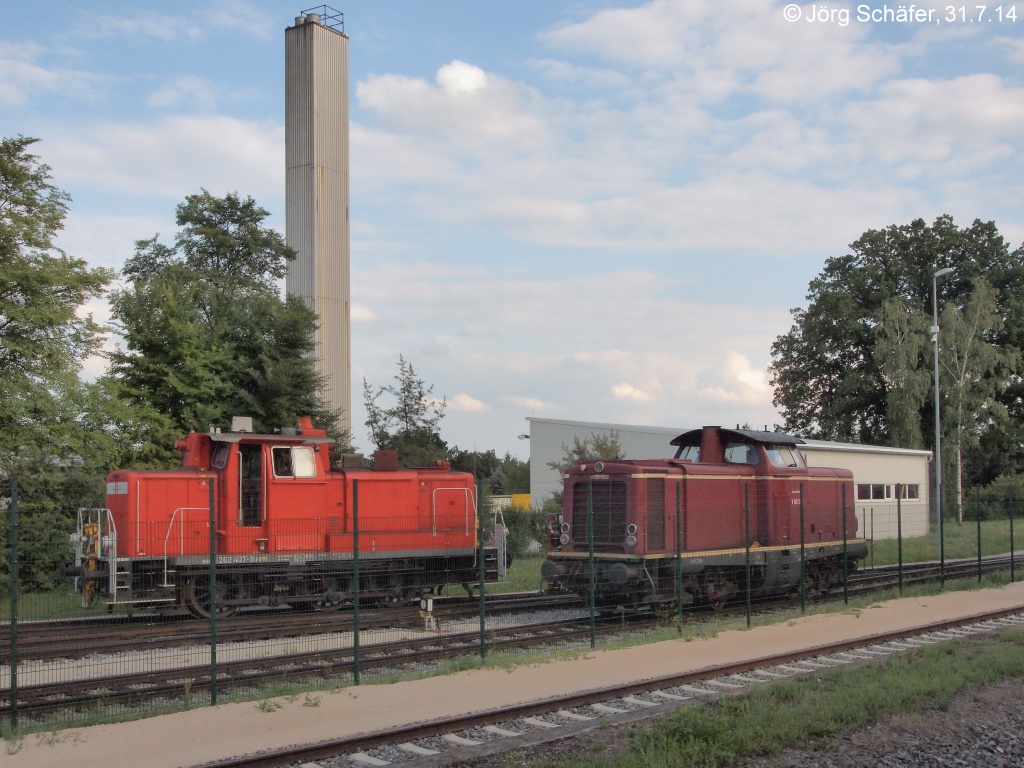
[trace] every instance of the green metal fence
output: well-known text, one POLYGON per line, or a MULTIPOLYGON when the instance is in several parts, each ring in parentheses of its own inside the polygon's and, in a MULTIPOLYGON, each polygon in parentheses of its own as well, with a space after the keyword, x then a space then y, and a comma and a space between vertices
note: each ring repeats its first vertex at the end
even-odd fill
MULTIPOLYGON (((6 730, 40 730, 246 699, 262 702, 282 693, 336 689, 380 677, 460 667, 523 652, 523 638, 509 639, 505 632, 543 625, 581 628, 574 636, 552 634, 547 647, 591 647, 641 636, 671 637, 728 609, 749 627, 764 595, 758 592, 772 558, 756 537, 758 515, 765 502, 751 485, 743 491, 743 508, 708 511, 701 530, 717 546, 739 548, 739 571, 708 587, 723 597, 695 609, 692 555, 685 546, 678 498, 666 498, 666 511, 675 506, 675 532, 665 531, 665 561, 660 572, 670 598, 663 606, 633 606, 644 622, 601 603, 597 581, 599 553, 594 550, 594 498, 589 490, 586 550, 588 589, 575 600, 524 611, 495 603, 491 598, 550 594, 540 574, 544 553, 547 527, 539 511, 519 512, 511 531, 503 514, 478 501, 475 522, 478 545, 471 557, 480 568, 454 577, 442 557, 422 581, 430 588, 401 589, 411 581, 394 542, 412 523, 397 518, 389 530, 360 526, 358 482, 353 489, 352 553, 340 569, 317 561, 309 541, 324 541, 327 533, 300 519, 277 531, 287 556, 260 571, 274 586, 262 592, 257 607, 235 608, 256 593, 255 570, 239 570, 251 542, 226 540, 218 534, 214 514, 215 490, 211 483, 207 505, 182 511, 169 530, 95 531, 96 536, 132 537, 135 548, 151 554, 135 590, 151 589, 152 603, 146 608, 121 582, 131 574, 87 569, 89 553, 105 542, 75 535, 82 512, 73 504, 34 520, 33 510, 19 509, 17 479, 11 478, 9 495, 0 506, 1 544, 6 550, 0 565, 0 615, 7 616, 0 639, 0 725, 6 730), (191 537, 206 541, 205 556, 160 567, 177 543, 191 537), (197 614, 167 619, 159 614, 180 594, 197 614), (516 555, 506 569, 493 562, 501 542, 516 541, 516 555), (139 679, 137 696, 88 680, 139 679), (66 689, 44 710, 35 709, 41 687, 61 685, 66 689), (438 645, 432 659, 413 658, 414 649, 438 645), (147 677, 166 676, 155 695, 143 684, 147 677), (424 597, 415 611, 404 610, 413 594, 424 597), (94 637, 114 629, 105 646, 95 645, 94 637), (39 636, 43 630, 55 633, 48 650, 39 636), (90 596, 90 583, 104 586, 90 596)), ((961 523, 945 521, 944 563, 976 562, 979 581, 984 557, 1009 552, 1009 578, 1016 579, 1015 529, 1023 512, 1019 500, 972 491, 961 523)), ((901 582, 905 564, 940 559, 933 535, 904 540, 901 531, 895 540, 869 540, 869 558, 877 568, 896 567, 901 582)), ((799 573, 799 582, 790 599, 803 613, 823 586, 807 566, 817 542, 805 535, 804 493, 800 490, 800 536, 794 536, 780 566, 799 573)), ((845 549, 854 514, 844 498, 840 529, 845 549)), ((848 601, 850 578, 844 569, 840 582, 824 585, 848 601)))

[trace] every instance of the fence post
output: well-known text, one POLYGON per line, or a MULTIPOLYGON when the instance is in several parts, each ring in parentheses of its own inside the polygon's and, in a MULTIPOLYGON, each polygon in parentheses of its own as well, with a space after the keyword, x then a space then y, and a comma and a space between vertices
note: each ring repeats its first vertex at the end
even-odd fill
POLYGON ((19 524, 18 515, 17 477, 11 477, 9 534, 10 538, 9 558, 10 562, 10 699, 10 717, 12 732, 16 732, 18 725, 18 689, 17 674, 19 663, 17 644, 18 634, 18 528, 19 524))
MULTIPOLYGON (((475 501, 477 516, 478 553, 479 573, 479 609, 480 631, 480 652, 481 660, 486 659, 485 590, 485 571, 486 565, 484 556, 483 518, 480 512, 480 488, 477 486, 475 501)), ((497 525, 495 525, 495 539, 497 539, 497 525)))
POLYGON ((982 541, 981 522, 980 491, 976 485, 975 501, 977 524, 977 556, 978 572, 977 574, 979 585, 982 580, 982 541))
POLYGON ((806 612, 806 578, 805 555, 805 535, 804 530, 805 526, 804 485, 801 481, 799 488, 800 492, 800 579, 801 613, 803 616, 806 612))
POLYGON ((593 482, 588 480, 587 489, 588 493, 587 516, 587 535, 588 541, 589 575, 590 617, 590 643, 592 649, 596 646, 595 614, 596 610, 596 580, 594 546, 593 501, 593 482))
POLYGON ((208 479, 209 503, 209 594, 210 620, 210 685, 211 705, 216 706, 218 699, 217 674, 217 609, 216 554, 217 550, 216 541, 215 479, 212 475, 208 479))
POLYGON ((353 613, 353 681, 355 685, 360 685, 360 579, 359 556, 359 545, 358 480, 352 480, 353 498, 353 590, 354 594, 353 613))
POLYGON ((903 591, 903 552, 902 547, 903 543, 902 536, 902 513, 900 493, 901 484, 897 484, 897 527, 898 549, 898 577, 899 593, 902 597, 903 591))
MULTIPOLYGON (((871 530, 871 568, 874 569, 874 511, 873 507, 870 508, 871 530)), ((897 505, 899 511, 899 498, 897 498, 897 505)))
POLYGON ((748 629, 751 627, 751 574, 750 551, 749 498, 749 483, 745 483, 745 554, 746 576, 746 625, 748 629))
POLYGON ((842 484, 842 515, 843 537, 843 556, 844 594, 844 604, 848 604, 849 600, 848 560, 847 553, 848 549, 847 534, 847 504, 846 485, 842 484))
POLYGON ((679 634, 682 634, 683 615, 683 603, 681 549, 681 488, 682 482, 680 481, 676 486, 676 589, 678 605, 678 628, 679 634))
POLYGON ((1014 539, 1014 513, 1015 505, 1013 501, 1008 501, 1007 505, 1009 513, 1010 548, 1010 567, 1011 583, 1015 582, 1015 562, 1014 539))
POLYGON ((939 545, 940 567, 940 588, 944 591, 945 575, 944 540, 944 533, 942 515, 941 509, 942 505, 941 500, 942 486, 940 482, 938 490, 940 496, 937 502, 939 505, 939 517, 938 521, 939 529, 939 545))

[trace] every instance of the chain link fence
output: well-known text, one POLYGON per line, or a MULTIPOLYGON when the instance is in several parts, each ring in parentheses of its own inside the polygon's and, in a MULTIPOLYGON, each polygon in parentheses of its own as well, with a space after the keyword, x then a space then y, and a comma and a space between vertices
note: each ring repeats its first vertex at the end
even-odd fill
POLYGON ((269 708, 277 695, 303 696, 314 707, 319 692, 401 674, 423 674, 519 656, 525 648, 575 648, 622 641, 627 636, 656 632, 669 637, 727 608, 750 624, 760 604, 784 594, 802 611, 821 592, 850 599, 849 555, 897 574, 903 590, 903 569, 911 563, 938 562, 941 580, 981 572, 984 558, 1005 554, 1011 579, 1017 579, 1016 550, 1022 502, 976 489, 964 505, 964 523, 947 519, 943 547, 930 535, 865 541, 848 499, 825 510, 811 508, 802 485, 792 495, 794 530, 769 530, 768 499, 752 484, 690 521, 672 497, 662 499, 663 522, 632 533, 611 516, 611 500, 585 496, 582 532, 536 510, 453 500, 451 515, 424 520, 402 515, 361 514, 356 482, 351 526, 338 525, 328 516, 294 517, 228 537, 218 525, 213 483, 207 495, 175 510, 170 522, 117 530, 107 509, 73 506, 20 510, 15 478, 9 496, 0 503, 0 622, 0 726, 5 733, 77 725, 245 699, 269 708), (661 552, 637 570, 615 571, 608 538, 642 535, 645 552, 661 552), (545 572, 548 553, 571 541, 573 555, 555 579, 545 572), (717 566, 707 569, 701 559, 718 553, 717 566), (633 613, 648 617, 647 623, 624 621, 633 613))

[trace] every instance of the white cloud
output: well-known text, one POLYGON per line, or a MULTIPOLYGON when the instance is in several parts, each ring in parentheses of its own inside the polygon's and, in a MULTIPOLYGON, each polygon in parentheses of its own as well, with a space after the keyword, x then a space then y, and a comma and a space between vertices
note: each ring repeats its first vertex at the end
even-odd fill
POLYGON ((16 43, 0 40, 0 105, 21 106, 49 94, 56 94, 69 99, 82 99, 93 96, 99 86, 112 78, 83 71, 42 65, 36 61, 47 57, 48 51, 36 43, 16 43))
POLYGON ((184 76, 165 84, 147 98, 147 104, 152 108, 177 109, 183 107, 206 110, 210 109, 217 103, 219 89, 215 84, 205 78, 194 76, 184 76))
POLYGON ((1011 62, 1024 63, 1024 39, 1008 37, 1000 37, 995 40, 996 44, 1004 50, 1007 57, 1011 62))
POLYGON ((669 73, 673 87, 701 100, 713 102, 746 91, 772 102, 813 102, 828 94, 866 91, 880 79, 897 71, 899 61, 890 47, 867 42, 868 25, 789 23, 784 20, 781 6, 772 0, 734 0, 727 8, 709 0, 653 0, 637 7, 605 9, 580 22, 547 31, 542 38, 552 47, 565 53, 591 55, 626 66, 669 73))
POLYGON ((630 77, 624 73, 610 68, 598 68, 582 66, 561 60, 544 58, 532 60, 528 63, 540 76, 558 85, 565 86, 580 86, 595 90, 619 89, 629 86, 632 81, 630 77))
POLYGON ((647 402, 651 400, 651 395, 637 388, 628 383, 624 382, 609 387, 616 398, 626 400, 631 400, 639 402, 647 402))
POLYGON ((373 322, 377 319, 377 315, 371 307, 361 303, 353 302, 350 307, 350 318, 353 323, 360 324, 364 323, 368 324, 373 322))
POLYGON ((558 406, 553 403, 547 402, 539 398, 526 396, 505 395, 498 398, 503 402, 510 404, 525 411, 530 411, 532 413, 536 411, 546 411, 557 410, 558 406))
POLYGON ((452 410, 474 412, 480 412, 490 410, 490 407, 483 402, 465 393, 459 393, 452 397, 447 403, 452 410))
POLYGON ((267 208, 270 201, 283 198, 284 176, 284 127, 278 123, 248 121, 220 115, 170 117, 151 123, 102 122, 60 129, 51 134, 47 142, 47 163, 60 168, 61 178, 89 184, 108 192, 178 201, 204 187, 217 196, 233 190, 251 195, 267 208))
POLYGON ((176 230, 173 207, 168 205, 165 217, 142 215, 91 214, 78 211, 72 206, 65 223, 65 229, 58 234, 57 245, 73 257, 84 259, 91 265, 120 269, 125 259, 134 254, 134 245, 137 240, 147 239, 159 233, 167 236, 176 230))
POLYGON ((880 88, 876 99, 854 102, 845 108, 843 118, 850 140, 846 148, 854 161, 875 164, 906 180, 927 177, 955 178, 973 176, 979 169, 1018 157, 1019 128, 1024 122, 1024 88, 1012 87, 993 74, 974 74, 947 80, 908 79, 891 81, 880 88))
POLYGON ((464 94, 472 94, 486 87, 488 80, 487 75, 480 67, 457 60, 455 60, 437 70, 436 81, 447 93, 455 95, 464 94))
POLYGON ((201 10, 178 14, 157 12, 128 6, 118 14, 95 14, 83 16, 74 31, 76 37, 93 38, 135 38, 148 37, 160 40, 193 43, 220 34, 227 30, 237 30, 256 38, 266 38, 280 30, 281 24, 275 17, 261 11, 255 3, 238 0, 216 0, 200 5, 201 10))

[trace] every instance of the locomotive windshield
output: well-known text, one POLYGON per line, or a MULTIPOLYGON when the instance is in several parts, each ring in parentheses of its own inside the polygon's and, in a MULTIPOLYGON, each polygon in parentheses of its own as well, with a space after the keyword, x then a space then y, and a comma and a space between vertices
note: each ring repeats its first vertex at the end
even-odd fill
POLYGON ((689 445, 687 446, 682 446, 676 451, 675 458, 678 459, 689 460, 695 463, 700 463, 700 449, 699 445, 689 445))
POLYGON ((767 454, 773 466, 779 468, 799 468, 804 466, 801 455, 793 446, 785 445, 766 445, 767 454))
POLYGON ((726 463, 754 465, 758 464, 759 460, 756 447, 750 444, 737 442, 728 442, 725 448, 724 457, 726 463))

